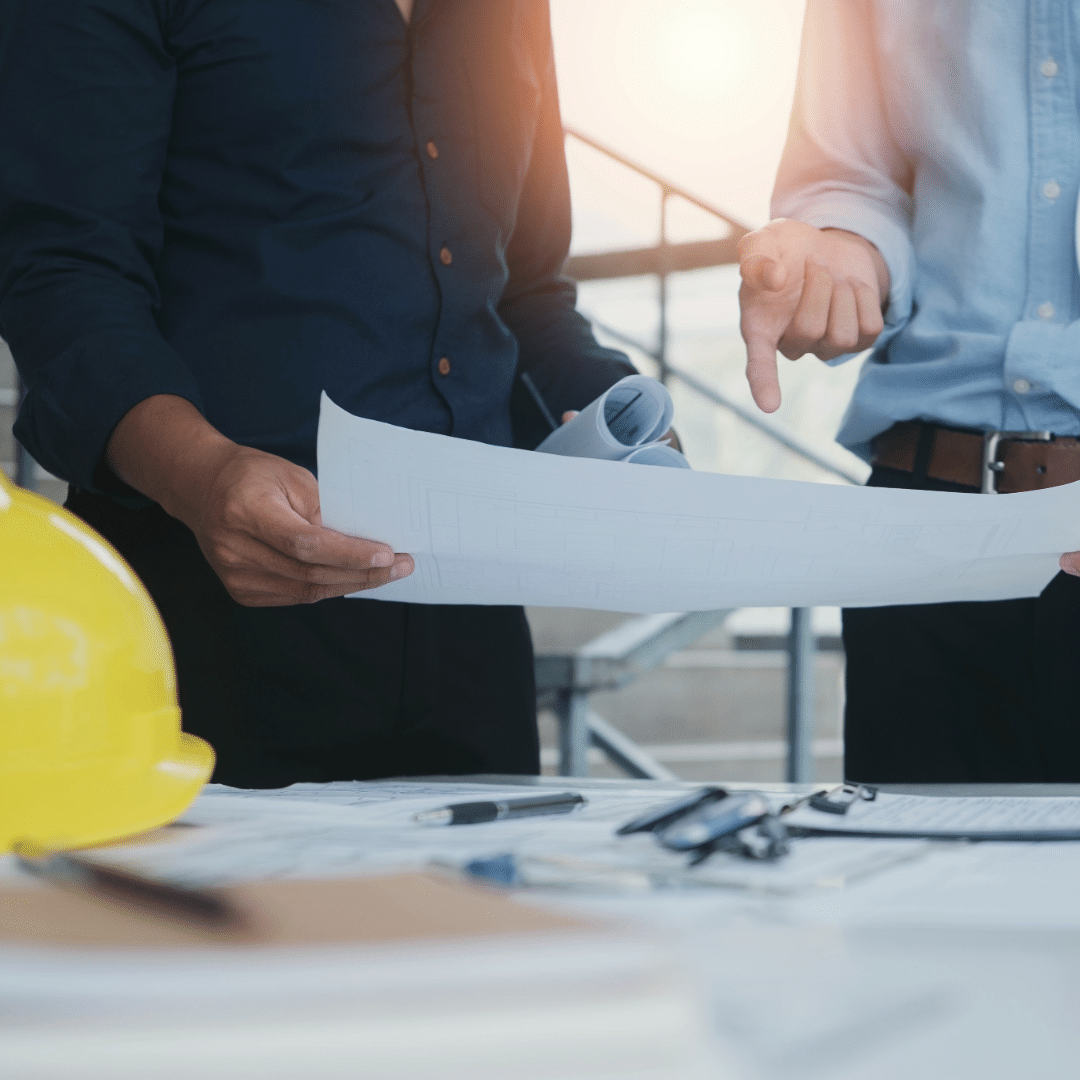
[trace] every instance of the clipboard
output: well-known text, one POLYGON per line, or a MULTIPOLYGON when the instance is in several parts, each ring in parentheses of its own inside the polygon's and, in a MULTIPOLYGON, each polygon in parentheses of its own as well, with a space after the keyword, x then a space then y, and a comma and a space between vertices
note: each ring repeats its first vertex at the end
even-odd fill
POLYGON ((1074 796, 916 795, 881 792, 871 785, 847 784, 811 798, 783 818, 793 835, 821 835, 859 837, 986 841, 1080 841, 1080 798, 1074 796))

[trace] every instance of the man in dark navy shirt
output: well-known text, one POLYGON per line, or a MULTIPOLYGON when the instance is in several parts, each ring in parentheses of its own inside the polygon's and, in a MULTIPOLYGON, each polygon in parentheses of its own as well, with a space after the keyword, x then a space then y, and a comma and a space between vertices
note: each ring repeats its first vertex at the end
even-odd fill
POLYGON ((342 598, 412 572, 408 555, 322 528, 314 473, 319 392, 360 416, 488 443, 533 447, 550 431, 550 417, 581 407, 632 369, 623 355, 598 347, 560 270, 569 244, 569 201, 546 0, 285 0, 283 0, 4 0, 0 12, 0 323, 28 389, 15 432, 40 463, 72 484, 68 505, 116 544, 151 589, 173 638, 185 726, 216 745, 219 781, 256 786, 404 773, 538 771, 531 650, 523 612, 518 608, 428 607, 342 598))

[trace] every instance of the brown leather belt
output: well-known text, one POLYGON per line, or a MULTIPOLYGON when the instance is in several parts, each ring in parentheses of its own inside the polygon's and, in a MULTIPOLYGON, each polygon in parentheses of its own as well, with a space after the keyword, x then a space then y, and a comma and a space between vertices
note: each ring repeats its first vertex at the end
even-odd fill
POLYGON ((874 465, 974 488, 985 492, 1013 493, 1057 486, 1080 480, 1080 438, 1056 437, 1047 431, 1013 432, 992 431, 984 433, 957 430, 919 421, 906 421, 898 423, 874 439, 872 461, 874 465))

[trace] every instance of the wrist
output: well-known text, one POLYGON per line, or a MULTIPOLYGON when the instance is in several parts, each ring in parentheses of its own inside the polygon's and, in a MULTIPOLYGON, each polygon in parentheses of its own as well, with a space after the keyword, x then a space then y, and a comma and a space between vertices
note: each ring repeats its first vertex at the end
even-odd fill
POLYGON ((171 395, 156 395, 139 403, 122 418, 107 444, 106 461, 117 477, 160 505, 172 516, 192 527, 201 515, 202 503, 215 478, 232 458, 243 449, 216 430, 188 400, 171 395))
POLYGON ((229 463, 246 449, 226 438, 211 427, 210 432, 200 435, 191 442, 175 448, 175 454, 162 459, 152 483, 154 490, 147 492, 169 515, 178 519, 197 532, 204 515, 205 506, 215 486, 215 481, 226 469, 229 463))

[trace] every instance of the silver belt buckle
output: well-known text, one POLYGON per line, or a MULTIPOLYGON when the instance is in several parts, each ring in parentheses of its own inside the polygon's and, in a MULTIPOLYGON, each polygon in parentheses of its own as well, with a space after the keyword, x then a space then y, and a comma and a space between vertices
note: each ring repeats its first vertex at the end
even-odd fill
POLYGON ((1056 436, 1050 431, 1011 431, 992 430, 984 432, 983 438, 982 477, 981 493, 996 493, 996 476, 1005 469, 1004 463, 997 460, 998 447, 1001 441, 1044 442, 1052 442, 1056 436))

